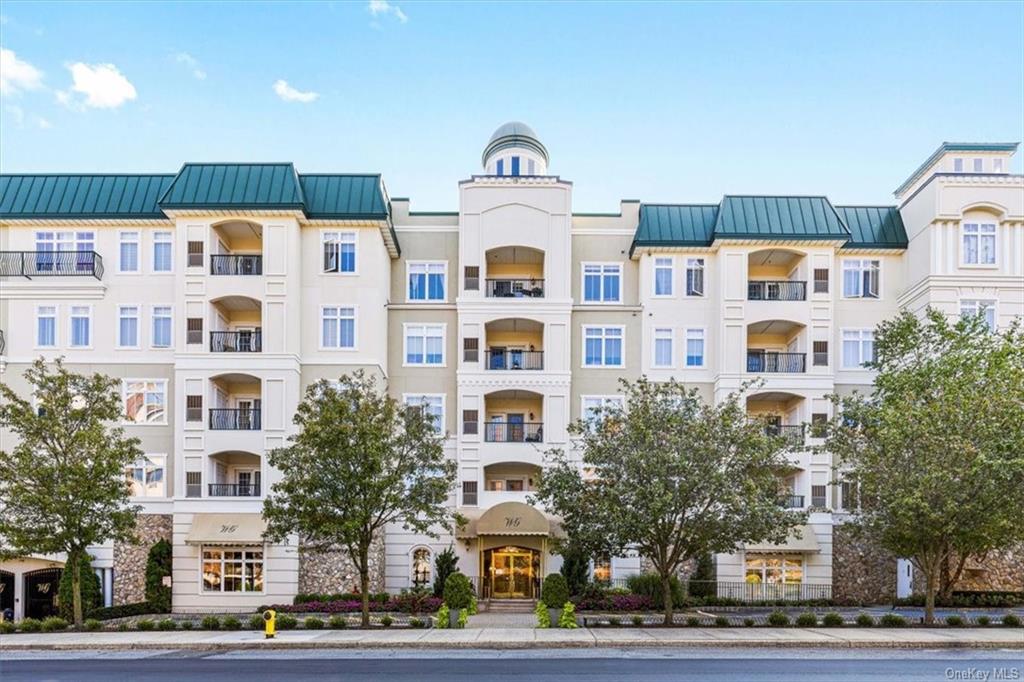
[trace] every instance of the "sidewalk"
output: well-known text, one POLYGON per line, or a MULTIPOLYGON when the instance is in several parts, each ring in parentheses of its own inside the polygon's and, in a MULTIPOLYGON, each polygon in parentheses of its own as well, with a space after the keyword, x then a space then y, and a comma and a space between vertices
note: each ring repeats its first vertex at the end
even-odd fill
POLYGON ((811 647, 834 648, 1003 648, 1024 649, 1024 629, 993 627, 924 629, 846 628, 640 628, 558 629, 490 628, 455 630, 362 630, 284 631, 269 641, 258 631, 212 631, 59 633, 17 634, 0 637, 0 652, 38 649, 133 649, 192 650, 378 648, 399 649, 504 649, 622 647, 811 647))

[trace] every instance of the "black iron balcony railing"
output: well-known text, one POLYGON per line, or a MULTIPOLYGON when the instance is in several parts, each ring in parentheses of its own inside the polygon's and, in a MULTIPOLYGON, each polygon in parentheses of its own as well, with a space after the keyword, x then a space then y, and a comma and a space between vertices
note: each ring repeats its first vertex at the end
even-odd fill
POLYGON ((748 281, 748 300, 781 301, 799 301, 806 300, 806 281, 780 280, 763 280, 759 281, 748 281))
POLYGON ((260 495, 260 484, 223 484, 215 483, 208 485, 210 497, 256 497, 260 495))
POLYGON ((539 443, 543 441, 543 423, 499 422, 492 421, 485 424, 485 442, 508 443, 539 443))
POLYGON ((779 501, 780 505, 784 508, 791 509, 800 509, 804 507, 804 495, 783 495, 779 501))
POLYGON ((237 409, 217 408, 210 408, 209 413, 209 429, 214 430, 261 430, 261 411, 256 409, 248 408, 237 409))
POLYGON ((20 276, 28 278, 35 276, 91 276, 101 280, 104 270, 101 256, 94 251, 0 251, 0 276, 20 276))
POLYGON ((485 351, 485 368, 491 370, 544 370, 543 351, 525 351, 504 349, 506 350, 491 350, 485 351))
POLYGON ((210 275, 262 275, 262 255, 210 255, 210 275))
POLYGON ((758 373, 804 373, 806 364, 806 354, 800 353, 756 352, 747 352, 747 371, 758 373))
POLYGON ((765 427, 765 433, 770 436, 783 438, 789 445, 802 445, 804 441, 805 425, 787 425, 767 424, 765 427))
POLYGON ((253 331, 210 331, 210 351, 226 353, 245 352, 261 352, 262 348, 261 337, 261 330, 253 331))
POLYGON ((540 298, 544 296, 544 279, 486 279, 486 296, 500 298, 540 298))

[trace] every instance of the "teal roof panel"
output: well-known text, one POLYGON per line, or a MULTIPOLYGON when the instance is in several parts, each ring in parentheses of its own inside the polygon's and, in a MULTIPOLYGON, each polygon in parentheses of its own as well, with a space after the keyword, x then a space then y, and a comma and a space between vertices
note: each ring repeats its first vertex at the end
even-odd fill
POLYGON ((835 206, 837 211, 851 232, 851 239, 845 246, 849 248, 884 248, 905 249, 908 245, 908 239, 902 218, 897 207, 893 206, 835 206))
POLYGON ((954 152, 1016 152, 1019 142, 979 143, 943 142, 893 193, 897 195, 901 194, 910 186, 923 176, 926 171, 945 153, 954 152))
POLYGON ((728 195, 723 198, 714 228, 714 238, 772 239, 848 239, 849 232, 834 208, 824 196, 734 196, 728 195))
POLYGON ((369 218, 387 218, 388 212, 382 186, 380 175, 320 174, 302 174, 299 178, 306 205, 306 214, 312 219, 369 218))
POLYGON ((185 163, 159 202, 161 208, 201 208, 250 209, 303 209, 304 201, 298 176, 292 163, 185 163))
POLYGON ((635 235, 634 246, 709 246, 713 240, 713 228, 717 217, 718 205, 714 204, 641 204, 639 222, 635 235))
POLYGON ((165 219, 157 201, 171 184, 175 176, 170 174, 0 174, 0 218, 15 219, 51 218, 58 219, 165 219))

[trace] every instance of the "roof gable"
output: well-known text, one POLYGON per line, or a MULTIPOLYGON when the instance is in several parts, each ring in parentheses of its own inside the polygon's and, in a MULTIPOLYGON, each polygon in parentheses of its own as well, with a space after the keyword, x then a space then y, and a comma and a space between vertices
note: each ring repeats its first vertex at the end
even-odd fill
POLYGON ((723 197, 714 228, 714 238, 730 238, 849 239, 849 232, 834 208, 824 196, 728 196, 723 197))
POLYGON ((273 209, 277 208, 303 209, 304 203, 298 176, 292 163, 239 164, 229 163, 185 163, 159 202, 162 208, 192 208, 273 209))
POLYGON ((845 246, 849 248, 892 248, 905 249, 909 245, 904 223, 896 206, 836 206, 836 210, 850 230, 851 236, 850 240, 845 246))

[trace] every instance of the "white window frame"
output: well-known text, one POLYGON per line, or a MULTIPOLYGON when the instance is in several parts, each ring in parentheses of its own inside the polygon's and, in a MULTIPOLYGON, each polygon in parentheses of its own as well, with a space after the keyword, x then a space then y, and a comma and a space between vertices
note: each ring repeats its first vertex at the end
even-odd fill
POLYGON ((142 274, 142 235, 141 231, 135 230, 123 230, 118 233, 117 273, 123 275, 138 275, 142 274), (135 257, 136 261, 134 270, 125 270, 122 255, 122 244, 134 244, 136 252, 135 257), (126 235, 134 235, 134 239, 125 239, 126 235))
POLYGON ((165 230, 153 231, 152 240, 152 247, 150 251, 152 259, 152 273, 162 275, 173 274, 174 270, 174 235, 173 231, 165 230), (164 270, 157 270, 156 248, 158 244, 169 244, 170 261, 168 269, 164 270), (160 235, 167 235, 166 239, 160 235))
POLYGON ((652 279, 652 298, 675 298, 675 256, 653 256, 652 279), (669 289, 668 293, 658 293, 658 271, 667 269, 669 273, 669 289), (660 264, 659 265, 659 261, 664 261, 660 264))
MULTIPOLYGON (((126 408, 126 404, 128 393, 128 383, 153 383, 162 386, 164 401, 163 417, 161 421, 145 421, 141 422, 129 419, 126 410, 123 419, 123 424, 134 426, 165 426, 168 422, 168 412, 170 408, 168 401, 168 380, 160 378, 140 378, 133 377, 122 379, 121 390, 122 406, 126 408)), ((143 404, 143 410, 146 404, 144 399, 143 404)), ((143 394, 147 393, 144 388, 143 394)))
POLYGON ((588 324, 582 325, 581 342, 581 366, 585 369, 620 369, 626 366, 626 330, 624 325, 588 324), (587 364, 586 348, 588 336, 587 329, 600 329, 602 342, 601 364, 587 364), (605 332, 610 329, 618 329, 621 335, 610 337, 620 339, 621 343, 620 364, 606 364, 606 358, 605 341, 608 337, 605 332))
POLYGON ((703 257, 686 257, 684 266, 683 289, 682 295, 687 298, 702 298, 706 296, 707 288, 707 260, 703 257), (689 294, 689 272, 691 268, 701 271, 701 291, 698 293, 689 294))
POLYGON ((67 348, 75 350, 91 350, 94 346, 95 330, 93 310, 93 306, 89 304, 84 305, 80 304, 73 304, 68 306, 67 348), (73 312, 77 309, 86 309, 88 312, 86 319, 88 320, 88 343, 84 345, 74 345, 74 338, 73 329, 76 316, 73 312))
POLYGON ((984 158, 977 157, 972 159, 972 173, 984 173, 984 158))
POLYGON ((878 301, 882 300, 883 280, 883 262, 881 258, 869 258, 847 258, 841 259, 840 277, 841 283, 841 295, 843 299, 852 300, 867 300, 878 301), (864 295, 863 281, 864 265, 875 261, 878 265, 877 296, 873 297, 864 295), (846 289, 846 280, 847 264, 857 263, 856 271, 858 272, 858 287, 859 295, 848 295, 846 289))
MULTIPOLYGON (((168 470, 167 463, 168 458, 166 453, 145 453, 125 468, 133 471, 137 469, 143 469, 143 488, 146 482, 145 477, 146 467, 145 460, 151 460, 155 465, 159 459, 162 463, 159 467, 163 471, 162 475, 163 495, 130 495, 131 499, 164 499, 168 497, 168 481, 167 474, 168 470)), ((134 477, 129 480, 134 481, 134 477)))
POLYGON ((33 336, 34 342, 33 349, 53 349, 59 347, 59 319, 60 311, 58 305, 55 304, 51 305, 35 305, 35 327, 33 336), (45 317, 52 317, 53 323, 53 345, 39 345, 39 331, 40 309, 44 308, 52 309, 52 316, 48 315, 45 317))
POLYGON ((807 567, 806 557, 802 554, 794 552, 781 553, 761 552, 744 552, 742 567, 744 581, 746 580, 747 572, 747 560, 756 557, 762 558, 761 574, 762 582, 753 584, 764 586, 777 585, 799 585, 806 584, 807 578, 807 567), (782 573, 783 581, 779 583, 771 583, 766 580, 768 567, 765 563, 765 558, 773 556, 781 558, 783 562, 782 569, 782 573), (797 582, 792 582, 786 581, 787 572, 785 562, 799 557, 801 581, 797 582))
MULTIPOLYGON (((260 595, 266 593, 267 579, 267 565, 268 559, 266 545, 238 546, 226 546, 211 544, 209 545, 201 545, 198 555, 198 590, 200 595, 260 595), (244 553, 260 551, 263 555, 259 561, 262 567, 262 589, 258 591, 254 590, 225 591, 223 588, 224 584, 224 555, 224 551, 240 551, 244 553), (208 551, 221 551, 221 582, 219 590, 206 590, 203 575, 204 553, 208 551)), ((247 561, 243 553, 243 563, 257 563, 254 561, 247 561)))
POLYGON ((651 364, 652 368, 674 368, 675 364, 674 359, 674 338, 675 336, 673 328, 659 328, 653 328, 652 339, 652 351, 651 364), (658 342, 667 340, 669 344, 669 360, 668 364, 663 364, 658 362, 658 342))
POLYGON ((444 368, 447 364, 447 323, 403 323, 403 353, 402 358, 404 367, 415 367, 444 368), (425 360, 421 363, 408 362, 408 350, 409 328, 423 328, 424 349, 423 356, 425 360), (427 354, 426 341, 428 328, 440 328, 441 332, 441 363, 430 363, 426 362, 427 354))
POLYGON ((319 262, 318 267, 321 275, 338 276, 355 276, 359 274, 360 262, 359 230, 351 229, 322 229, 320 233, 320 247, 318 255, 319 262), (343 243, 352 243, 354 250, 354 267, 352 271, 341 271, 341 252, 339 246, 338 253, 338 270, 327 270, 324 265, 325 245, 332 241, 336 241, 339 245, 343 243))
POLYGON ((442 435, 446 433, 446 418, 447 414, 446 407, 446 394, 440 393, 403 393, 403 404, 407 407, 414 407, 423 405, 424 399, 429 399, 440 398, 440 414, 436 430, 437 433, 442 435))
POLYGON ((953 158, 953 173, 964 173, 964 158, 953 158))
POLYGON ((593 416, 588 415, 587 401, 599 401, 602 409, 610 403, 617 403, 621 409, 625 409, 625 398, 620 394, 590 394, 580 396, 580 419, 586 422, 592 420, 593 416))
POLYGON ((998 222, 962 222, 960 230, 960 266, 965 268, 982 269, 998 269, 998 222), (982 237, 990 234, 992 239, 992 262, 982 262, 982 237), (973 262, 967 260, 968 251, 966 244, 968 236, 974 236, 977 240, 977 246, 976 251, 977 261, 973 262), (991 231, 982 232, 982 228, 992 227, 991 231), (968 232, 968 228, 974 228, 973 235, 968 232))
POLYGON ((322 304, 319 308, 318 329, 317 327, 318 339, 318 348, 322 351, 349 352, 358 350, 359 334, 359 315, 358 306, 353 304, 322 304), (327 308, 338 310, 338 315, 332 318, 338 322, 337 330, 339 345, 341 342, 340 321, 344 319, 350 319, 348 315, 341 315, 341 310, 352 310, 351 318, 353 322, 353 346, 328 346, 324 344, 324 339, 323 328, 325 319, 324 312, 327 308))
POLYGON ((152 304, 150 307, 150 348, 157 350, 166 350, 174 348, 175 327, 174 326, 174 306, 171 304, 152 304), (170 333, 169 345, 156 345, 156 327, 157 317, 156 312, 158 308, 167 308, 170 312, 170 321, 169 323, 170 333))
POLYGON ((703 327, 699 328, 692 327, 684 329, 684 336, 685 342, 682 355, 682 367, 685 369, 703 369, 707 367, 708 350, 707 329, 703 327), (699 332, 702 345, 701 362, 698 364, 690 365, 688 362, 688 345, 691 332, 699 332))
POLYGON ((622 303, 624 291, 624 270, 622 262, 581 262, 580 298, 583 305, 616 305, 622 303), (587 267, 594 268, 600 268, 599 277, 599 300, 587 300, 586 295, 586 276, 596 274, 587 272, 587 267), (606 299, 604 290, 605 276, 612 274, 612 270, 617 271, 618 281, 618 299, 606 299))
POLYGON ((115 349, 139 349, 141 346, 142 324, 142 306, 137 304, 119 304, 117 307, 117 315, 116 338, 115 349), (135 313, 134 318, 136 322, 136 335, 135 344, 131 345, 126 345, 122 343, 121 330, 121 321, 126 317, 131 317, 123 315, 124 309, 134 309, 135 313))
POLYGON ((874 356, 874 329, 860 328, 842 328, 840 331, 840 338, 839 351, 841 368, 845 370, 863 371, 867 369, 863 366, 865 361, 864 352, 864 342, 868 340, 865 335, 870 333, 872 345, 872 360, 874 356), (856 333, 858 346, 858 364, 854 365, 848 365, 846 361, 845 346, 847 333, 856 333))
POLYGON ((992 332, 996 331, 998 327, 998 299, 983 298, 981 299, 975 298, 961 298, 958 302, 959 315, 962 319, 965 315, 977 315, 979 312, 992 310, 991 320, 986 319, 989 323, 989 327, 992 332), (965 311, 965 307, 969 307, 971 310, 965 311))
POLYGON ((405 293, 407 303, 442 303, 448 300, 448 262, 440 260, 415 260, 406 262, 405 293), (425 268, 425 282, 426 288, 424 298, 410 298, 410 278, 413 273, 412 268, 421 266, 425 268), (432 273, 430 268, 441 267, 443 298, 436 299, 429 297, 429 276, 437 272, 432 273))
POLYGON ((1003 172, 1003 167, 1004 163, 1002 158, 993 158, 993 173, 999 173, 1003 172))

